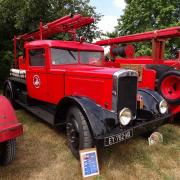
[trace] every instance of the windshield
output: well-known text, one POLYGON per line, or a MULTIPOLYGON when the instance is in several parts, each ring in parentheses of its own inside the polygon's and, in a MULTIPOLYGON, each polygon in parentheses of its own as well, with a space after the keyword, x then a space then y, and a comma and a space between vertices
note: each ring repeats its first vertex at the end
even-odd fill
POLYGON ((55 48, 51 48, 51 52, 52 62, 53 65, 68 64, 77 64, 78 62, 78 52, 73 50, 68 50, 55 48))
POLYGON ((101 65, 102 63, 102 52, 98 52, 86 51, 80 51, 80 62, 83 64, 97 65, 101 65))
POLYGON ((97 65, 101 65, 102 64, 102 60, 103 54, 102 52, 84 51, 80 51, 67 49, 51 48, 51 52, 52 64, 54 65, 73 64, 77 64, 80 56, 80 60, 79 60, 81 64, 97 65), (78 57, 78 53, 79 53, 79 57, 78 57))

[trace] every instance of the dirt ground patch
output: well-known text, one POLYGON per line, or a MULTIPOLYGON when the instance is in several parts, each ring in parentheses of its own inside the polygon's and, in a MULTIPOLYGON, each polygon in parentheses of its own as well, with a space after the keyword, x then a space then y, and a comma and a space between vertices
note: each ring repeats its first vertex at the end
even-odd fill
MULTIPOLYGON (((65 133, 54 129, 28 113, 22 110, 17 110, 17 116, 24 126, 24 135, 17 139, 17 159, 7 167, 0 167, 0 179, 6 180, 7 179, 19 180, 24 179, 42 179, 61 180, 82 179, 81 173, 80 164, 73 156, 67 146, 66 141, 65 133)), ((153 179, 157 179, 172 180, 180 178, 180 124, 169 124, 162 127, 158 130, 164 135, 164 143, 149 147, 146 139, 141 136, 123 143, 115 145, 109 148, 99 150, 100 175, 97 179, 103 180, 110 179, 136 180, 153 179)))

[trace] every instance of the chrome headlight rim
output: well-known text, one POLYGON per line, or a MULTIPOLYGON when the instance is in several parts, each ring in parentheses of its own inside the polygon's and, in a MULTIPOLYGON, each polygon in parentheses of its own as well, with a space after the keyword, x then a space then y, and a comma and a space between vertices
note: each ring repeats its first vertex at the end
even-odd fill
POLYGON ((167 100, 162 99, 164 100, 161 100, 160 104, 159 102, 159 112, 162 114, 166 114, 168 111, 168 105, 166 101, 167 100))
POLYGON ((120 125, 125 126, 126 126, 130 123, 133 118, 132 117, 132 113, 130 109, 128 108, 123 108, 119 113, 119 119, 120 125), (128 118, 127 116, 128 114, 128 118))

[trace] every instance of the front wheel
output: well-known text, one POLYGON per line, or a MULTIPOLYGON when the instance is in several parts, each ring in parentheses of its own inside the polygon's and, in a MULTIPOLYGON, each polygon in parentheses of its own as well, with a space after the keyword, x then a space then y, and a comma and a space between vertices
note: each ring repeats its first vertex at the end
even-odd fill
POLYGON ((16 153, 16 140, 14 139, 12 139, 5 142, 1 143, 0 144, 0 164, 2 165, 6 165, 10 163, 15 157, 16 153))
POLYGON ((93 141, 89 128, 87 124, 86 118, 82 113, 80 109, 75 106, 74 106, 72 107, 71 107, 68 113, 67 118, 66 131, 67 133, 68 145, 73 155, 78 159, 80 158, 79 154, 79 150, 81 150, 87 148, 92 148, 93 146, 93 141))

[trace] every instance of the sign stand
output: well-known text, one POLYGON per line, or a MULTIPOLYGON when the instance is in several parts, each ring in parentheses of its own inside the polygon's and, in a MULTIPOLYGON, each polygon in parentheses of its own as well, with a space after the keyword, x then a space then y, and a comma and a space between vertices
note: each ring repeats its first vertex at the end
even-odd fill
POLYGON ((83 178, 85 178, 93 176, 98 176, 99 174, 99 166, 98 161, 97 152, 96 148, 89 148, 91 149, 80 150, 80 156, 81 166, 83 178))

